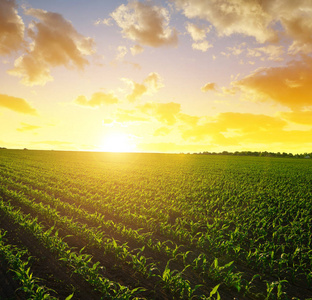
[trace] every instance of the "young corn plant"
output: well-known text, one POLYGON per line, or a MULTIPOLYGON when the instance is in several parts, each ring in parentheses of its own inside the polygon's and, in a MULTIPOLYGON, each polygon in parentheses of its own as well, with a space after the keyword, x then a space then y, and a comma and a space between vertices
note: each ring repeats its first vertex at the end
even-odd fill
MULTIPOLYGON (((15 210, 13 206, 6 202, 0 199, 0 209, 21 226, 32 233, 35 237, 47 247, 52 245, 52 248, 47 248, 58 255, 59 259, 73 269, 75 273, 79 274, 97 290, 107 297, 112 297, 109 299, 123 299, 122 297, 116 298, 119 293, 118 284, 102 276, 102 270, 98 263, 93 264, 91 260, 93 258, 89 255, 75 252, 61 239, 56 235, 51 235, 51 230, 45 231, 44 230, 43 226, 38 223, 36 218, 32 219, 29 215, 25 215, 18 210, 15 210)), ((135 291, 125 287, 124 295, 130 294, 132 295, 140 292, 144 290, 143 288, 136 288, 135 291)))
POLYGON ((178 299, 192 299, 193 296, 196 291, 201 285, 196 285, 193 289, 191 286, 190 282, 182 277, 183 273, 188 267, 189 266, 186 267, 180 272, 176 270, 170 270, 169 266, 170 260, 169 260, 165 268, 165 269, 161 275, 155 275, 160 278, 162 286, 169 291, 170 291, 173 296, 174 297, 178 299))
POLYGON ((284 292, 283 291, 283 284, 289 282, 286 280, 278 280, 280 281, 270 282, 266 282, 267 292, 265 300, 269 300, 274 299, 279 300, 283 299, 283 295, 287 294, 284 292), (274 291, 276 292, 274 295, 274 291))
POLYGON ((144 247, 137 249, 135 249, 131 252, 135 252, 138 251, 137 253, 133 254, 129 254, 132 260, 132 264, 133 268, 139 272, 144 275, 148 278, 154 274, 158 270, 155 263, 147 263, 147 261, 146 257, 142 255, 143 250, 144 252, 145 247, 143 246, 144 247))
MULTIPOLYGON (((40 284, 40 279, 33 276, 30 265, 31 258, 32 257, 28 256, 26 261, 22 258, 28 254, 27 250, 22 250, 15 246, 9 244, 5 244, 3 238, 7 232, 2 232, 0 229, 0 257, 3 257, 7 262, 10 267, 10 271, 14 273, 15 277, 21 286, 21 287, 17 289, 24 291, 23 292, 27 295, 28 299, 40 300, 47 299, 56 300, 57 298, 49 294, 54 291, 40 284)), ((66 300, 70 300, 73 295, 74 294, 67 296, 66 300)))

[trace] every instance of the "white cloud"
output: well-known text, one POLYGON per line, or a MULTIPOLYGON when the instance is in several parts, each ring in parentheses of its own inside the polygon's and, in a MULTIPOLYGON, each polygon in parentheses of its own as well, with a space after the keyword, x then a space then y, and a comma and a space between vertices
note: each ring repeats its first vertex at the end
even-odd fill
POLYGON ((143 47, 139 45, 136 45, 130 48, 130 50, 132 55, 136 55, 141 53, 145 50, 144 49, 143 47))
POLYGON ((200 27, 195 25, 195 24, 188 22, 186 25, 187 32, 189 33, 194 41, 201 41, 205 39, 206 38, 206 34, 211 30, 209 28, 205 28, 202 26, 200 27))
POLYGON ((250 49, 246 50, 248 51, 247 55, 251 57, 260 57, 264 55, 266 57, 262 57, 261 60, 281 61, 283 60, 284 48, 283 46, 271 45, 267 45, 267 46, 250 49))
POLYGON ((205 40, 205 41, 194 43, 192 44, 192 48, 196 50, 201 50, 199 51, 206 52, 209 48, 213 47, 213 45, 209 43, 209 42, 205 40))

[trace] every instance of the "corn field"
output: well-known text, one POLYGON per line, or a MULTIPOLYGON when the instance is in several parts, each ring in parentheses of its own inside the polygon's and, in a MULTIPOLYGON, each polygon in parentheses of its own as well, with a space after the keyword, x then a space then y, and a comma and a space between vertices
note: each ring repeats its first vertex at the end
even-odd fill
POLYGON ((183 155, 185 154, 138 154, 12 150, 0 149, 0 270, 0 299, 254 299, 312 299, 312 160, 287 158, 183 155))

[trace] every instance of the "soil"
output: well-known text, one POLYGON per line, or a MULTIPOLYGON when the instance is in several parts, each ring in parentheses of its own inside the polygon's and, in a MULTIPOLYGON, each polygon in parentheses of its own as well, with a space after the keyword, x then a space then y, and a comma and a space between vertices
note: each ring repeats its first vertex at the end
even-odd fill
MULTIPOLYGON (((33 235, 14 222, 0 210, 0 228, 7 232, 5 238, 7 243, 15 245, 23 249, 27 249, 32 257, 31 270, 34 276, 41 279, 41 283, 51 290, 51 295, 63 300, 69 295, 74 293, 73 299, 101 299, 102 295, 99 293, 79 275, 74 273, 66 266, 52 253, 42 245, 36 239, 33 235)), ((142 287, 148 290, 140 294, 140 296, 148 299, 173 299, 173 295, 168 291, 160 287, 156 277, 147 278, 136 272, 126 263, 122 264, 112 255, 104 255, 101 249, 89 246, 87 242, 75 236, 65 237, 72 233, 61 227, 58 234, 63 237, 70 247, 75 247, 78 251, 85 247, 85 253, 91 254, 93 258, 93 263, 99 261, 103 267, 104 265, 103 276, 120 284, 131 288, 142 287)), ((27 296, 18 288, 20 287, 5 261, 0 259, 0 300, 9 299, 27 299, 27 296)), ((255 298, 244 297, 232 289, 222 286, 221 299, 263 299, 263 297, 255 298)), ((28 207, 14 202, 14 200, 10 199, 12 203, 20 207, 23 213, 38 217, 38 221, 45 225, 48 228, 54 225, 42 216, 37 214, 28 207)), ((311 293, 310 289, 291 285, 286 294, 293 296, 300 295, 302 299, 308 299, 311 293)), ((158 262, 158 267, 163 270, 169 258, 146 249, 143 254, 147 257, 153 257, 153 260, 158 262)), ((219 282, 207 281, 205 286, 199 287, 198 294, 208 295, 212 289, 219 282)), ((191 282, 198 282, 198 274, 190 270, 186 270, 184 276, 191 282)), ((262 283, 255 280, 256 288, 265 295, 262 283)), ((169 265, 171 269, 180 269, 178 262, 173 262, 169 265)), ((111 236, 122 243, 128 241, 122 240, 122 236, 111 236)), ((244 269, 245 275, 249 270, 252 278, 253 273, 251 270, 244 269)), ((8 200, 6 196, 0 194, 3 199, 8 200)), ((128 245, 132 248, 139 245, 128 245)), ((271 278, 273 283, 275 279, 271 278)))

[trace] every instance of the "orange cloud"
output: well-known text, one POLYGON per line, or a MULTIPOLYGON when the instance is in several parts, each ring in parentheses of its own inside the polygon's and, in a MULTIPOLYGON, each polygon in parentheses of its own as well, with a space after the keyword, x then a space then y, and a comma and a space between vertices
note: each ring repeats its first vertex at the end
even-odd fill
POLYGON ((0 106, 5 107, 11 110, 21 113, 34 115, 38 115, 37 110, 34 108, 25 100, 24 99, 6 95, 4 94, 0 94, 0 106))
POLYGON ((94 107, 98 107, 104 105, 106 105, 115 104, 119 102, 118 97, 117 99, 113 93, 111 93, 107 94, 102 92, 98 92, 93 94, 90 100, 86 100, 88 99, 86 97, 82 95, 78 96, 74 102, 80 105, 85 106, 94 107))
POLYGON ((122 4, 111 14, 111 16, 122 30, 123 36, 140 44, 154 47, 167 46, 171 45, 173 46, 177 45, 178 38, 175 28, 170 28, 169 25, 170 18, 168 10, 162 7, 157 6, 153 6, 148 3, 144 3, 137 1, 132 1, 126 5, 122 4))
POLYGON ((140 84, 130 80, 126 81, 133 86, 132 87, 133 89, 131 94, 127 95, 127 100, 128 98, 129 102, 133 102, 137 100, 139 98, 145 93, 147 92, 147 89, 145 85, 144 84, 140 84))
POLYGON ((41 126, 33 125, 25 123, 21 123, 22 127, 17 129, 17 131, 23 132, 25 131, 29 131, 41 128, 41 126))
POLYGON ((28 36, 32 39, 28 53, 21 56, 15 61, 14 66, 8 73, 22 78, 22 83, 29 86, 36 85, 43 85, 47 82, 53 80, 49 68, 62 65, 68 67, 76 67, 81 70, 89 62, 85 59, 85 55, 89 55, 93 53, 93 38, 85 37, 77 32, 72 23, 63 18, 63 16, 57 13, 48 12, 40 9, 31 9, 24 11, 28 15, 34 17, 40 22, 32 21, 28 29, 28 36))
POLYGON ((291 122, 299 124, 308 125, 312 126, 312 111, 310 110, 308 111, 303 111, 285 112, 280 112, 279 115, 283 118, 291 122))
POLYGON ((238 87, 252 97, 257 100, 263 101, 272 100, 278 103, 289 107, 295 110, 301 109, 304 107, 312 105, 312 59, 308 57, 304 57, 301 61, 293 61, 286 66, 280 67, 262 68, 257 70, 250 75, 234 83, 235 86, 238 87))
POLYGON ((179 113, 181 109, 181 104, 172 102, 168 103, 160 103, 150 102, 145 104, 138 107, 142 112, 155 117, 159 122, 164 123, 168 125, 173 125, 177 122, 177 118, 179 113))
POLYGON ((127 94, 127 99, 131 102, 133 102, 140 98, 143 94, 148 93, 157 92, 160 88, 164 86, 162 83, 162 79, 160 75, 156 72, 152 72, 145 78, 142 84, 138 83, 126 78, 121 79, 132 87, 132 91, 133 92, 128 95, 127 94))
POLYGON ((190 126, 196 126, 199 121, 200 118, 196 116, 191 116, 187 114, 181 113, 180 112, 178 116, 179 120, 180 120, 186 124, 190 126))
POLYGON ((280 149, 282 147, 291 147, 294 145, 300 145, 300 147, 311 147, 312 142, 312 130, 286 130, 287 122, 278 117, 273 117, 261 114, 241 113, 235 113, 230 112, 226 113, 221 113, 215 117, 210 121, 186 130, 182 128, 182 137, 186 140, 192 140, 195 142, 204 141, 208 143, 212 146, 240 146, 248 147, 257 145, 262 148, 258 149, 263 151, 263 147, 270 147, 274 146, 280 149))
POLYGON ((237 88, 233 87, 230 88, 222 87, 222 93, 225 95, 235 95, 237 92, 237 88))
POLYGON ((281 22, 285 29, 287 35, 293 39, 293 43, 289 48, 290 53, 294 54, 300 52, 311 53, 312 49, 312 39, 311 35, 312 27, 312 18, 311 14, 312 4, 310 1, 293 1, 296 3, 291 3, 287 6, 280 4, 281 8, 286 12, 281 19, 281 22))
POLYGON ((20 49, 23 43, 24 35, 24 24, 21 18, 17 12, 17 6, 14 0, 8 1, 0 1, 0 55, 4 55, 9 54, 14 51, 16 51, 20 49))
POLYGON ((214 120, 201 125, 194 126, 193 128, 183 131, 181 136, 185 139, 192 139, 196 141, 205 140, 208 138, 213 143, 226 146, 231 145, 237 145, 243 143, 253 143, 278 142, 278 138, 282 135, 288 134, 283 128, 288 124, 279 118, 263 115, 259 115, 248 113, 240 113, 228 112, 226 113, 221 113, 214 118, 214 120), (275 135, 275 141, 273 138, 275 135))
POLYGON ((172 125, 176 123, 177 115, 180 111, 181 109, 181 105, 177 103, 171 102, 169 103, 158 103, 155 109, 156 117, 159 121, 165 123, 169 125, 172 125))
POLYGON ((206 84, 200 89, 204 92, 211 91, 215 91, 216 89, 216 84, 214 83, 208 83, 206 84))
POLYGON ((138 112, 135 110, 118 109, 118 110, 115 117, 115 121, 122 123, 125 122, 144 122, 149 120, 149 119, 138 115, 138 112))

